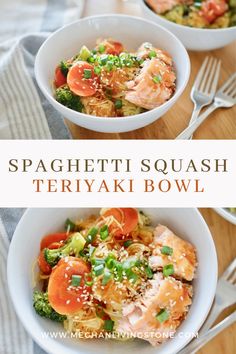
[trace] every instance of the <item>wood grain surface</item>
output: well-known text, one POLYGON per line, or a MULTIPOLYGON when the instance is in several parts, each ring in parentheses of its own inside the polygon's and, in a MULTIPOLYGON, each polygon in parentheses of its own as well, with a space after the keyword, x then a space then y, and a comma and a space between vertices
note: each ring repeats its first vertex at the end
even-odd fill
MULTIPOLYGON (((190 99, 190 91, 197 73, 206 55, 212 55, 222 60, 222 66, 220 78, 220 84, 236 71, 236 41, 230 45, 224 48, 215 51, 207 52, 190 52, 191 66, 191 76, 188 85, 183 94, 174 107, 158 120, 150 125, 141 129, 126 133, 115 134, 99 133, 95 132, 79 127, 68 121, 66 121, 74 139, 173 139, 183 130, 187 127, 192 111, 193 105, 190 99)), ((198 129, 194 136, 195 139, 236 139, 236 107, 229 109, 220 109, 214 112, 198 129)), ((135 1, 109 0, 85 0, 85 8, 83 14, 85 16, 106 13, 124 13, 138 16, 142 16, 141 10, 139 6, 135 1)))
MULTIPOLYGON (((164 116, 154 123, 142 129, 127 133, 117 134, 106 134, 93 132, 77 126, 67 121, 67 123, 75 139, 173 139, 187 126, 193 106, 189 97, 192 84, 200 66, 206 55, 213 55, 218 58, 222 58, 222 67, 220 79, 220 83, 223 83, 226 78, 236 71, 236 45, 234 43, 222 49, 210 52, 190 52, 191 65, 192 67, 190 80, 187 88, 182 96, 175 106, 164 116)), ((199 209, 210 228, 215 242, 218 256, 219 268, 220 275, 236 255, 236 227, 225 220, 211 209, 199 209)), ((236 139, 236 106, 232 109, 221 109, 212 114, 210 118, 199 128, 194 137, 197 139, 236 139)), ((85 7, 83 16, 113 12, 141 16, 141 12, 138 5, 133 2, 118 0, 85 0, 85 7)), ((202 349, 198 354, 232 354, 236 353, 236 324, 235 324, 220 334, 202 349)), ((226 315, 230 313, 232 308, 223 313, 226 315)), ((223 319, 223 315, 218 318, 223 319)))

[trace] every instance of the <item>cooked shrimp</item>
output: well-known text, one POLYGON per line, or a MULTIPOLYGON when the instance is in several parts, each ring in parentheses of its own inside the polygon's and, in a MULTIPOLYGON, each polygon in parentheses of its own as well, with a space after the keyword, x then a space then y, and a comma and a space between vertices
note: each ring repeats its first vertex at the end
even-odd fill
POLYGON ((143 334, 142 339, 149 341, 152 345, 156 345, 164 341, 173 334, 180 323, 186 315, 189 307, 191 304, 191 287, 176 280, 170 277, 164 279, 162 273, 157 273, 152 280, 149 281, 149 287, 141 298, 137 301, 124 306, 123 311, 123 318, 119 322, 117 329, 118 332, 125 332, 134 335, 134 333, 143 334), (164 314, 164 317, 160 318, 160 313, 164 314))
POLYGON ((195 249, 191 244, 175 235, 172 231, 167 228, 166 226, 158 225, 154 232, 154 236, 153 243, 149 246, 153 249, 152 254, 149 259, 149 264, 152 269, 158 269, 162 268, 166 265, 173 264, 174 270, 174 275, 175 275, 188 281, 190 281, 194 278, 194 274, 196 266, 196 253, 195 249), (170 254, 163 254, 163 247, 167 247, 171 250, 170 254))
POLYGON ((165 102, 171 97, 173 93, 175 88, 175 84, 176 76, 171 67, 161 60, 157 58, 153 58, 153 59, 145 61, 139 75, 132 81, 127 83, 128 91, 126 94, 125 99, 130 102, 140 107, 148 109, 153 109, 159 106, 165 102))

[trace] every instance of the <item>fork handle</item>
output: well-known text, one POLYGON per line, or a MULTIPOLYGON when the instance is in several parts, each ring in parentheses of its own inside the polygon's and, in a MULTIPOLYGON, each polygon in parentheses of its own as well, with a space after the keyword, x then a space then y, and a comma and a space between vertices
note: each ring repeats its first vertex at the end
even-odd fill
POLYGON ((200 334, 203 334, 209 330, 214 323, 215 321, 222 311, 222 306, 219 306, 217 303, 217 299, 215 299, 215 301, 210 311, 210 313, 200 330, 200 334))
MULTIPOLYGON (((195 104, 194 107, 189 123, 189 127, 190 126, 195 122, 198 117, 202 107, 204 106, 202 105, 195 104)), ((188 138, 191 139, 192 139, 193 136, 192 135, 188 138)))
POLYGON ((176 137, 176 140, 186 139, 185 140, 189 139, 192 135, 197 129, 205 120, 213 111, 220 107, 222 107, 218 104, 212 103, 204 113, 199 116, 197 120, 187 127, 181 134, 176 137))
POLYGON ((236 311, 230 315, 203 335, 199 337, 196 339, 184 349, 178 354, 191 354, 195 352, 201 348, 212 339, 222 331, 236 321, 236 311))

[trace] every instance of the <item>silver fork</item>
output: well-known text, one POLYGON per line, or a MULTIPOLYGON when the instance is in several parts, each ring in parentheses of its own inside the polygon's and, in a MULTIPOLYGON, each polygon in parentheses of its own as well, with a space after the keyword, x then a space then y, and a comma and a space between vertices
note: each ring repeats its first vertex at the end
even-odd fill
MULTIPOLYGON (((209 330, 214 323, 217 318, 220 314, 224 310, 228 307, 236 303, 236 257, 222 275, 219 279, 217 283, 217 287, 216 291, 215 300, 209 315, 207 319, 202 327, 199 332, 199 338, 209 330)), ((194 340, 177 354, 182 354, 187 353, 188 346, 189 348, 195 340, 194 340)), ((195 351, 191 351, 191 354, 195 353, 195 351)))
POLYGON ((211 57, 206 57, 196 77, 195 81, 191 90, 190 96, 194 104, 194 108, 190 120, 189 125, 196 121, 201 109, 211 103, 213 99, 216 92, 217 84, 218 83, 221 64, 221 61, 215 58, 211 57))
POLYGON ((219 279, 217 285, 215 300, 213 306, 209 315, 207 319, 201 329, 200 333, 206 332, 210 328, 217 318, 222 311, 228 307, 236 303, 236 257, 222 275, 219 279))
POLYGON ((184 354, 191 354, 195 353, 200 349, 207 343, 222 331, 229 326, 233 324, 236 320, 236 311, 230 315, 223 320, 203 335, 199 337, 193 341, 185 348, 179 353, 184 354))
POLYGON ((198 119, 189 126, 176 138, 177 140, 182 139, 189 139, 191 136, 212 112, 221 107, 229 108, 235 105, 236 103, 236 71, 217 92, 216 92, 213 103, 207 108, 205 112, 198 117, 198 119))

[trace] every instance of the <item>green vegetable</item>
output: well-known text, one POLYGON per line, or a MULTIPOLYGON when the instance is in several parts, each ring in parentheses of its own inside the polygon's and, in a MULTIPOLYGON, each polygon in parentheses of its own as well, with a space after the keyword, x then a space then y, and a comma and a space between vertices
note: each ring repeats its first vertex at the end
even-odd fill
POLYGON ((152 279, 153 277, 153 273, 152 269, 148 266, 145 267, 145 272, 147 276, 148 279, 152 279))
POLYGON ((97 75, 100 75, 101 73, 101 68, 98 66, 97 65, 94 69, 94 73, 97 75))
POLYGON ((79 54, 79 58, 84 61, 87 61, 90 56, 91 56, 91 52, 90 51, 86 46, 82 46, 82 47, 79 54))
POLYGON ((161 253, 165 255, 172 255, 173 253, 173 248, 172 248, 168 246, 163 246, 161 249, 161 253))
POLYGON ((90 79, 92 77, 92 73, 91 69, 84 69, 84 75, 83 75, 85 79, 90 79))
POLYGON ((74 255, 75 257, 79 257, 81 249, 82 251, 86 242, 83 236, 78 232, 76 232, 67 240, 66 244, 61 247, 57 249, 51 249, 45 248, 44 252, 44 256, 47 263, 52 267, 56 265, 60 259, 70 255, 74 255))
POLYGON ((61 61, 59 65, 59 67, 62 73, 66 78, 68 73, 68 72, 71 65, 64 61, 61 61))
POLYGON ((129 240, 125 241, 123 245, 125 246, 123 247, 127 247, 126 248, 130 246, 133 242, 133 240, 129 240))
POLYGON ((104 286, 108 284, 108 283, 111 279, 112 277, 112 273, 107 269, 105 269, 102 281, 102 285, 104 286))
POLYGON ((154 50, 151 50, 149 53, 149 58, 151 59, 155 57, 156 57, 157 54, 156 53, 154 50))
POLYGON ((80 112, 82 112, 82 111, 84 107, 79 96, 73 94, 67 86, 63 86, 56 89, 55 97, 58 102, 67 107, 73 110, 80 112))
POLYGON ((87 241, 88 243, 92 243, 94 240, 98 232, 98 229, 95 227, 94 227, 90 229, 87 236, 87 241))
POLYGON ((33 296, 33 306, 37 314, 41 316, 49 319, 53 321, 60 322, 64 322, 62 321, 66 320, 66 316, 60 314, 55 311, 51 306, 48 299, 48 295, 47 292, 45 293, 38 291, 34 291, 33 296))
POLYGON ((95 276, 99 276, 99 275, 103 274, 104 270, 104 265, 102 264, 98 264, 100 265, 96 265, 93 269, 95 276))
POLYGON ((110 320, 105 320, 104 323, 104 328, 107 332, 108 331, 112 332, 113 330, 114 325, 114 321, 110 320))
POLYGON ((80 285, 82 277, 78 275, 72 275, 71 282, 71 286, 75 286, 76 287, 80 285))
POLYGON ((102 264, 104 265, 105 264, 105 260, 103 259, 92 259, 91 262, 94 266, 102 264))
POLYGON ((169 264, 163 267, 163 275, 166 277, 172 275, 174 272, 174 268, 172 264, 169 264))
POLYGON ((107 225, 104 225, 100 230, 100 236, 102 240, 105 240, 109 235, 109 230, 107 225))
POLYGON ((133 283, 135 283, 138 279, 138 275, 130 269, 128 270, 126 270, 126 275, 129 281, 133 283))
POLYGON ((115 108, 117 109, 121 109, 123 104, 122 101, 123 100, 117 99, 115 102, 115 108))
POLYGON ((98 50, 101 54, 105 52, 105 46, 102 44, 100 44, 98 50))
POLYGON ((100 57, 100 62, 102 66, 106 65, 106 64, 108 60, 108 55, 102 55, 104 56, 100 57))
POLYGON ((89 250, 89 256, 91 257, 93 254, 96 248, 94 246, 90 245, 89 250))
POLYGON ((169 315, 167 311, 168 310, 163 309, 156 315, 156 319, 161 323, 162 323, 169 319, 169 315))
POLYGON ((76 228, 76 224, 73 222, 68 218, 67 218, 65 222, 65 228, 67 231, 68 229, 70 233, 71 231, 73 232, 76 228))
POLYGON ((160 83, 162 79, 160 75, 157 75, 153 77, 153 82, 156 83, 160 83))

